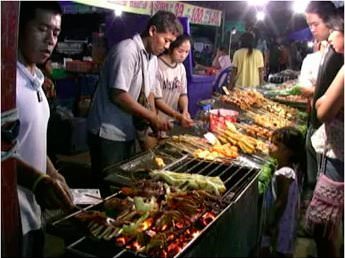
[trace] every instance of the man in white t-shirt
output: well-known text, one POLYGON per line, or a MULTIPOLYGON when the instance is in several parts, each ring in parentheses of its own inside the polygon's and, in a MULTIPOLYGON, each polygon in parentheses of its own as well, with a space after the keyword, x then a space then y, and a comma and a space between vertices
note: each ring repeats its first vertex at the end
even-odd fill
MULTIPOLYGON (((148 99, 153 90, 155 82, 154 78, 157 68, 157 56, 169 47, 170 43, 175 40, 177 35, 182 31, 182 27, 175 15, 173 13, 164 11, 158 11, 149 21, 145 30, 141 35, 137 34, 132 38, 121 41, 110 50, 106 58, 100 75, 100 79, 90 109, 88 120, 89 143, 93 175, 96 183, 100 186, 103 193, 106 193, 106 186, 103 185, 104 171, 106 167, 133 156, 137 131, 133 121, 134 116, 140 117, 147 120, 153 130, 161 130, 165 131, 170 129, 168 121, 160 119, 154 110, 146 108, 138 102, 139 95, 142 91, 148 99)), ((152 96, 150 105, 154 106, 154 100, 152 96)))
POLYGON ((320 65, 323 53, 325 50, 327 46, 327 41, 320 41, 322 42, 317 42, 315 48, 314 52, 307 55, 306 56, 303 60, 301 68, 300 75, 298 79, 298 83, 301 87, 301 89, 303 96, 307 97, 311 97, 313 96, 315 84, 316 82, 319 69, 314 69, 320 65))
POLYGON ((47 60, 55 47, 61 28, 61 20, 62 12, 58 2, 24 2, 20 6, 20 14, 16 90, 16 103, 20 124, 17 147, 17 169, 18 191, 23 238, 21 251, 23 257, 39 257, 43 256, 44 236, 42 231, 41 212, 41 206, 45 208, 62 208, 69 209, 73 207, 72 198, 65 180, 56 170, 47 155, 47 127, 50 113, 48 103, 42 88, 44 76, 36 65, 47 60))

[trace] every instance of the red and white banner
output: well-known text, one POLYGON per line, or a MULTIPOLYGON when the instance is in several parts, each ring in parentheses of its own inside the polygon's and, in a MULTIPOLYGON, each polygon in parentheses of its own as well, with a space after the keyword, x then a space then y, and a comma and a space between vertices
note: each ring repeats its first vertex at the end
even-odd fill
POLYGON ((222 15, 222 11, 218 10, 200 7, 195 5, 187 4, 182 2, 168 1, 130 1, 108 0, 76 0, 73 2, 76 2, 92 6, 116 10, 116 9, 120 9, 125 12, 138 13, 136 14, 152 15, 159 10, 164 10, 173 12, 176 16, 181 17, 188 17, 191 24, 198 24, 214 26, 220 26, 221 22, 222 15))
POLYGON ((156 13, 159 10, 164 10, 173 12, 176 16, 181 17, 188 17, 190 22, 190 23, 215 26, 220 26, 221 23, 222 11, 206 8, 188 4, 182 2, 164 1, 154 1, 152 5, 152 14, 156 13))

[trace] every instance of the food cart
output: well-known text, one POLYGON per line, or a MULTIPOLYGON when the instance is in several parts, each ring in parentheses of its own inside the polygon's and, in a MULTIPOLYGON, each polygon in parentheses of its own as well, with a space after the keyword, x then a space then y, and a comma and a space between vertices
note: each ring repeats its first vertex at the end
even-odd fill
POLYGON ((51 230, 66 237, 66 230, 71 226, 75 237, 68 242, 65 249, 69 254, 91 257, 103 256, 122 257, 190 257, 229 256, 248 257, 257 247, 259 236, 259 203, 258 178, 260 174, 260 167, 267 161, 268 141, 272 130, 288 125, 299 125, 304 123, 299 117, 298 110, 268 99, 256 90, 236 89, 230 93, 216 98, 217 105, 237 108, 239 115, 232 121, 217 119, 218 126, 214 125, 212 132, 219 142, 212 144, 202 137, 204 131, 192 129, 188 133, 175 129, 175 135, 164 141, 153 150, 140 153, 136 156, 106 169, 107 176, 105 180, 112 190, 113 194, 93 205, 88 206, 51 224, 51 230), (123 213, 114 215, 113 211, 125 206, 129 209, 126 214, 139 212, 127 207, 136 207, 135 200, 143 200, 144 204, 157 207, 142 219, 143 213, 138 216, 125 217, 129 220, 123 223, 123 213), (224 184, 224 190, 215 190, 210 182, 216 178, 224 184), (174 209, 179 212, 173 216, 171 210, 166 205, 172 199, 176 205, 174 209), (201 205, 188 210, 190 201, 201 205), (169 221, 166 227, 160 224, 162 220, 169 221), (188 181, 179 181, 180 177, 189 177, 188 181), (198 177, 202 177, 204 183, 196 183, 198 177), (109 203, 118 203, 110 209, 109 203), (204 191, 209 191, 207 195, 203 196, 204 191), (136 229, 128 233, 129 228, 136 229), (242 223, 245 216, 247 223, 242 223), (180 190, 173 190, 176 186, 180 190))

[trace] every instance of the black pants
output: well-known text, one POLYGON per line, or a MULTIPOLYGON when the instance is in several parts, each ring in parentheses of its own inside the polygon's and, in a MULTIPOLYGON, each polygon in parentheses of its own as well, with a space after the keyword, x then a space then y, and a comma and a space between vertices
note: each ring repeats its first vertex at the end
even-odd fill
POLYGON ((90 133, 88 135, 88 143, 90 151, 91 161, 91 165, 93 181, 95 184, 94 186, 101 189, 102 195, 109 195, 109 190, 104 182, 103 178, 107 175, 106 168, 119 162, 129 158, 134 155, 135 151, 135 141, 129 141, 125 142, 113 141, 102 138, 94 134, 90 133))
POLYGON ((30 231, 23 236, 22 243, 22 257, 43 257, 44 243, 44 234, 42 229, 37 229, 39 230, 34 230, 30 231))
POLYGON ((311 137, 315 131, 315 129, 310 126, 309 127, 306 136, 306 144, 305 142, 306 154, 307 168, 306 173, 304 177, 303 184, 303 188, 302 199, 307 201, 311 200, 316 183, 317 179, 318 170, 318 166, 317 157, 319 154, 316 153, 312 145, 311 141, 311 137))
POLYGON ((314 187, 316 183, 317 174, 318 170, 317 155, 312 145, 311 141, 311 137, 315 131, 315 129, 310 126, 308 129, 306 137, 306 146, 307 166, 307 172, 305 180, 305 186, 310 187, 308 188, 314 189, 314 187))

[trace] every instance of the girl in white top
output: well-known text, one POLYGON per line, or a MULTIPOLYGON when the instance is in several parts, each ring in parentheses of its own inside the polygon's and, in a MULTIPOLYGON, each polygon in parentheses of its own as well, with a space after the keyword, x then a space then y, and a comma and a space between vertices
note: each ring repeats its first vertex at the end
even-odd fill
MULTIPOLYGON (((183 62, 188 55, 191 49, 191 39, 189 35, 180 35, 175 41, 171 43, 169 48, 158 58, 158 68, 156 76, 158 82, 154 92, 155 98, 155 104, 159 117, 178 121, 182 127, 189 127, 193 125, 193 121, 190 116, 188 109, 187 82, 186 71, 183 62)), ((146 141, 146 148, 153 148, 158 142, 158 138, 164 137, 163 132, 158 132, 155 134, 150 132, 146 141)))
MULTIPOLYGON (((190 127, 193 125, 193 121, 190 116, 188 109, 187 82, 186 71, 183 62, 188 55, 191 49, 191 39, 189 35, 180 35, 175 41, 171 43, 169 48, 158 58, 158 69, 156 74, 157 82, 154 92, 155 98, 155 104, 159 117, 178 121, 182 127, 190 127)), ((149 133, 145 142, 145 149, 153 148, 158 142, 159 138, 165 137, 164 132, 160 131, 161 132, 149 132, 149 133)))
POLYGON ((171 44, 169 49, 162 55, 158 58, 158 69, 157 76, 158 82, 155 93, 155 105, 159 111, 159 115, 163 117, 168 116, 180 122, 183 127, 187 127, 191 126, 193 122, 190 117, 188 110, 187 84, 186 71, 183 62, 189 54, 191 47, 191 38, 187 35, 181 35, 171 44))
POLYGON ((297 218, 299 209, 300 191, 299 187, 301 175, 300 173, 304 166, 304 138, 301 132, 293 127, 286 127, 275 130, 272 134, 270 148, 269 147, 270 156, 276 159, 278 164, 277 169, 274 173, 272 178, 271 187, 265 194, 265 206, 269 215, 267 219, 264 232, 261 243, 261 256, 266 258, 269 253, 273 253, 273 256, 267 257, 293 257, 295 234, 296 234, 297 218))

